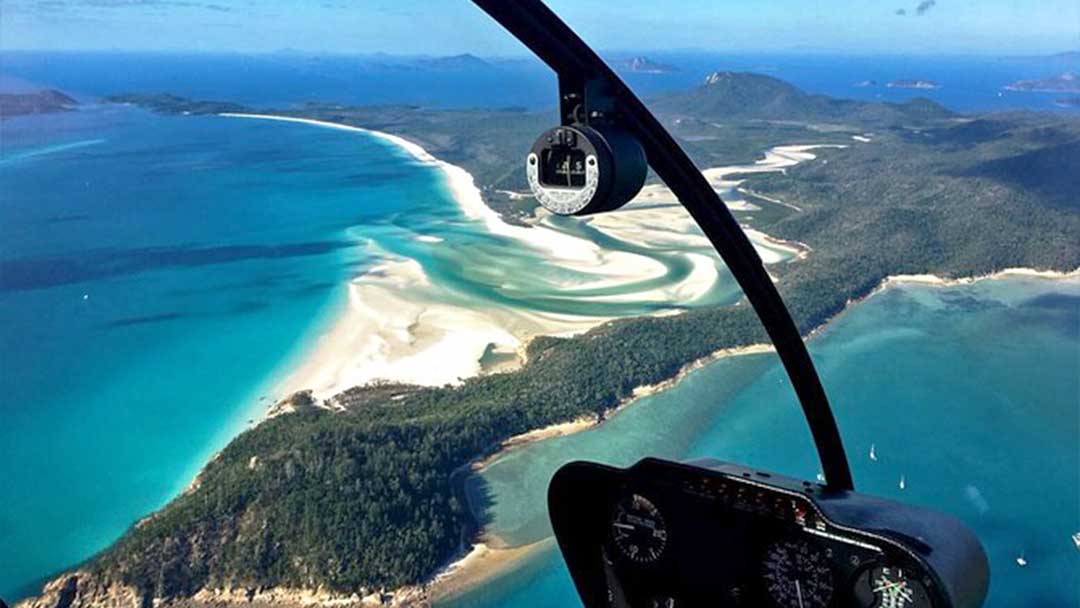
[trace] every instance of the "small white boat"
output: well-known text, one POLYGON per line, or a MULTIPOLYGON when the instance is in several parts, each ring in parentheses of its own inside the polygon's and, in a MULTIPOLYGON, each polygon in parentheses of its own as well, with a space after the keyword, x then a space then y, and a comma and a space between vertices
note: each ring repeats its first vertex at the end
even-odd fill
POLYGON ((1073 533, 1072 538, 1073 542, 1077 549, 1078 550, 1080 550, 1080 532, 1078 532, 1074 534, 1073 533))
POLYGON ((1019 567, 1025 567, 1029 564, 1028 563, 1024 555, 1025 554, 1022 554, 1016 558, 1016 563, 1017 563, 1019 567))
POLYGON ((876 462, 877 460, 876 449, 876 444, 872 444, 870 448, 869 455, 869 459, 876 462))
POLYGON ((906 488, 906 480, 905 476, 901 475, 899 482, 899 489, 901 490, 905 490, 906 488))

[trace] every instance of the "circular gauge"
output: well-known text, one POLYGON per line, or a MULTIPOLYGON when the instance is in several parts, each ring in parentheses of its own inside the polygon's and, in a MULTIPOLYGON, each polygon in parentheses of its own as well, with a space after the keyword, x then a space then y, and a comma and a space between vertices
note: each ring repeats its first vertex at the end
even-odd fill
POLYGON ((589 126, 579 124, 558 126, 542 134, 528 154, 526 162, 526 177, 531 191, 542 206, 553 213, 563 215, 584 215, 617 209, 628 202, 641 190, 648 172, 647 159, 641 146, 629 132, 610 124, 593 123, 589 126))
POLYGON ((781 608, 823 608, 829 604, 833 594, 833 574, 824 552, 816 546, 804 540, 786 540, 776 542, 768 547, 763 564, 763 577, 767 593, 775 605, 781 608))
POLYGON ((933 608, 925 586, 905 570, 897 567, 877 566, 864 571, 856 581, 856 597, 860 606, 867 608, 933 608))
POLYGON ((638 494, 634 494, 618 502, 612 522, 612 538, 620 553, 629 560, 641 564, 649 564, 660 558, 666 546, 668 537, 664 519, 658 508, 648 499, 638 494))

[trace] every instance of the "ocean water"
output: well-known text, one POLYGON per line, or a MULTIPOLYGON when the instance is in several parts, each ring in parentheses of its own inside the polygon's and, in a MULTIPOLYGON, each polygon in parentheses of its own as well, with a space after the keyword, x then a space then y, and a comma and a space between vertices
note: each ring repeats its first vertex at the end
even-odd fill
MULTIPOLYGON (((944 288, 913 285, 892 287, 847 312, 810 345, 837 414, 860 490, 953 513, 972 527, 988 551, 993 576, 988 607, 1080 606, 1080 555, 1071 538, 1080 525, 1080 282, 1022 278, 944 288), (877 462, 868 459, 871 444, 876 444, 877 462), (1014 560, 1022 554, 1029 564, 1021 569, 1014 560), (897 485, 901 474, 907 478, 906 491, 897 485)), ((594 430, 513 450, 470 481, 470 493, 480 507, 489 531, 512 546, 535 542, 551 535, 543 505, 547 482, 560 464, 581 458, 625 466, 649 454, 675 459, 713 457, 812 480, 819 470, 809 434, 785 377, 773 354, 727 358, 695 371, 673 389, 642 399, 594 430)), ((540 553, 484 586, 443 603, 447 606, 580 606, 558 552, 548 544, 540 553)))
POLYGON ((212 454, 262 412, 278 376, 335 315, 343 300, 346 281, 366 257, 345 229, 366 217, 398 209, 411 195, 438 196, 439 177, 409 164, 388 145, 367 137, 210 118, 171 120, 125 110, 5 121, 0 159, 0 370, 0 434, 3 499, 0 509, 0 596, 10 600, 23 596, 43 577, 73 565, 108 545, 133 523, 180 492, 212 454))
MULTIPOLYGON (((157 54, 118 52, 31 52, 7 51, 0 66, 0 90, 53 86, 88 102, 102 96, 132 92, 169 92, 194 98, 228 100, 264 107, 280 107, 314 101, 355 104, 413 104, 428 107, 517 107, 539 110, 555 107, 556 81, 552 72, 536 58, 494 58, 484 67, 426 69, 421 66, 394 67, 390 58, 295 54, 157 54)), ((815 52, 764 53, 648 52, 651 59, 675 66, 679 71, 663 74, 619 73, 643 99, 698 86, 714 71, 750 71, 783 79, 809 92, 851 99, 899 102, 924 96, 961 113, 1022 109, 1076 113, 1053 104, 1065 94, 1008 92, 1003 87, 1018 80, 1044 78, 1080 69, 1080 59, 1073 56, 1021 57, 894 55, 869 56, 815 52), (887 88, 884 84, 897 79, 930 79, 942 85, 934 90, 887 88), (876 87, 856 87, 855 82, 876 80, 876 87)), ((604 53, 615 65, 633 53, 604 53)))

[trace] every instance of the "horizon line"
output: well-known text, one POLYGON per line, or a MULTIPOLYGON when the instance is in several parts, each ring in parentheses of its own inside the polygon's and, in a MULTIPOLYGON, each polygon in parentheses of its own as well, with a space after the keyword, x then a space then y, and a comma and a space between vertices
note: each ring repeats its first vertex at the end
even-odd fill
MULTIPOLYGON (((777 49, 709 49, 697 47, 643 49, 623 48, 599 49, 601 55, 616 57, 655 54, 673 55, 678 54, 721 55, 739 54, 784 55, 831 55, 857 57, 903 56, 1028 58, 1052 58, 1060 56, 1080 55, 1080 48, 1055 51, 1007 52, 991 49, 975 49, 944 52, 859 49, 845 49, 821 47, 795 47, 777 49)), ((441 53, 418 53, 374 51, 311 50, 287 48, 271 50, 211 49, 97 48, 0 48, 0 57, 9 53, 71 53, 187 55, 238 55, 261 56, 284 55, 348 57, 364 58, 385 57, 407 59, 444 58, 466 56, 494 60, 539 60, 530 53, 512 54, 487 54, 468 51, 441 53)))

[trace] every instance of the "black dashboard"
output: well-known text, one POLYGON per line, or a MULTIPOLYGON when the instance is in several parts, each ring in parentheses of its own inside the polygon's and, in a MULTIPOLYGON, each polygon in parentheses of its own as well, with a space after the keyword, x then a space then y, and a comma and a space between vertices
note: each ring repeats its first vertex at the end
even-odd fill
POLYGON ((960 522, 943 514, 850 492, 832 492, 823 486, 715 461, 682 464, 647 458, 627 470, 583 462, 567 464, 554 477, 549 492, 549 510, 559 544, 585 606, 625 608, 681 608, 687 606, 785 608, 973 608, 983 604, 990 574, 982 546, 960 522))

